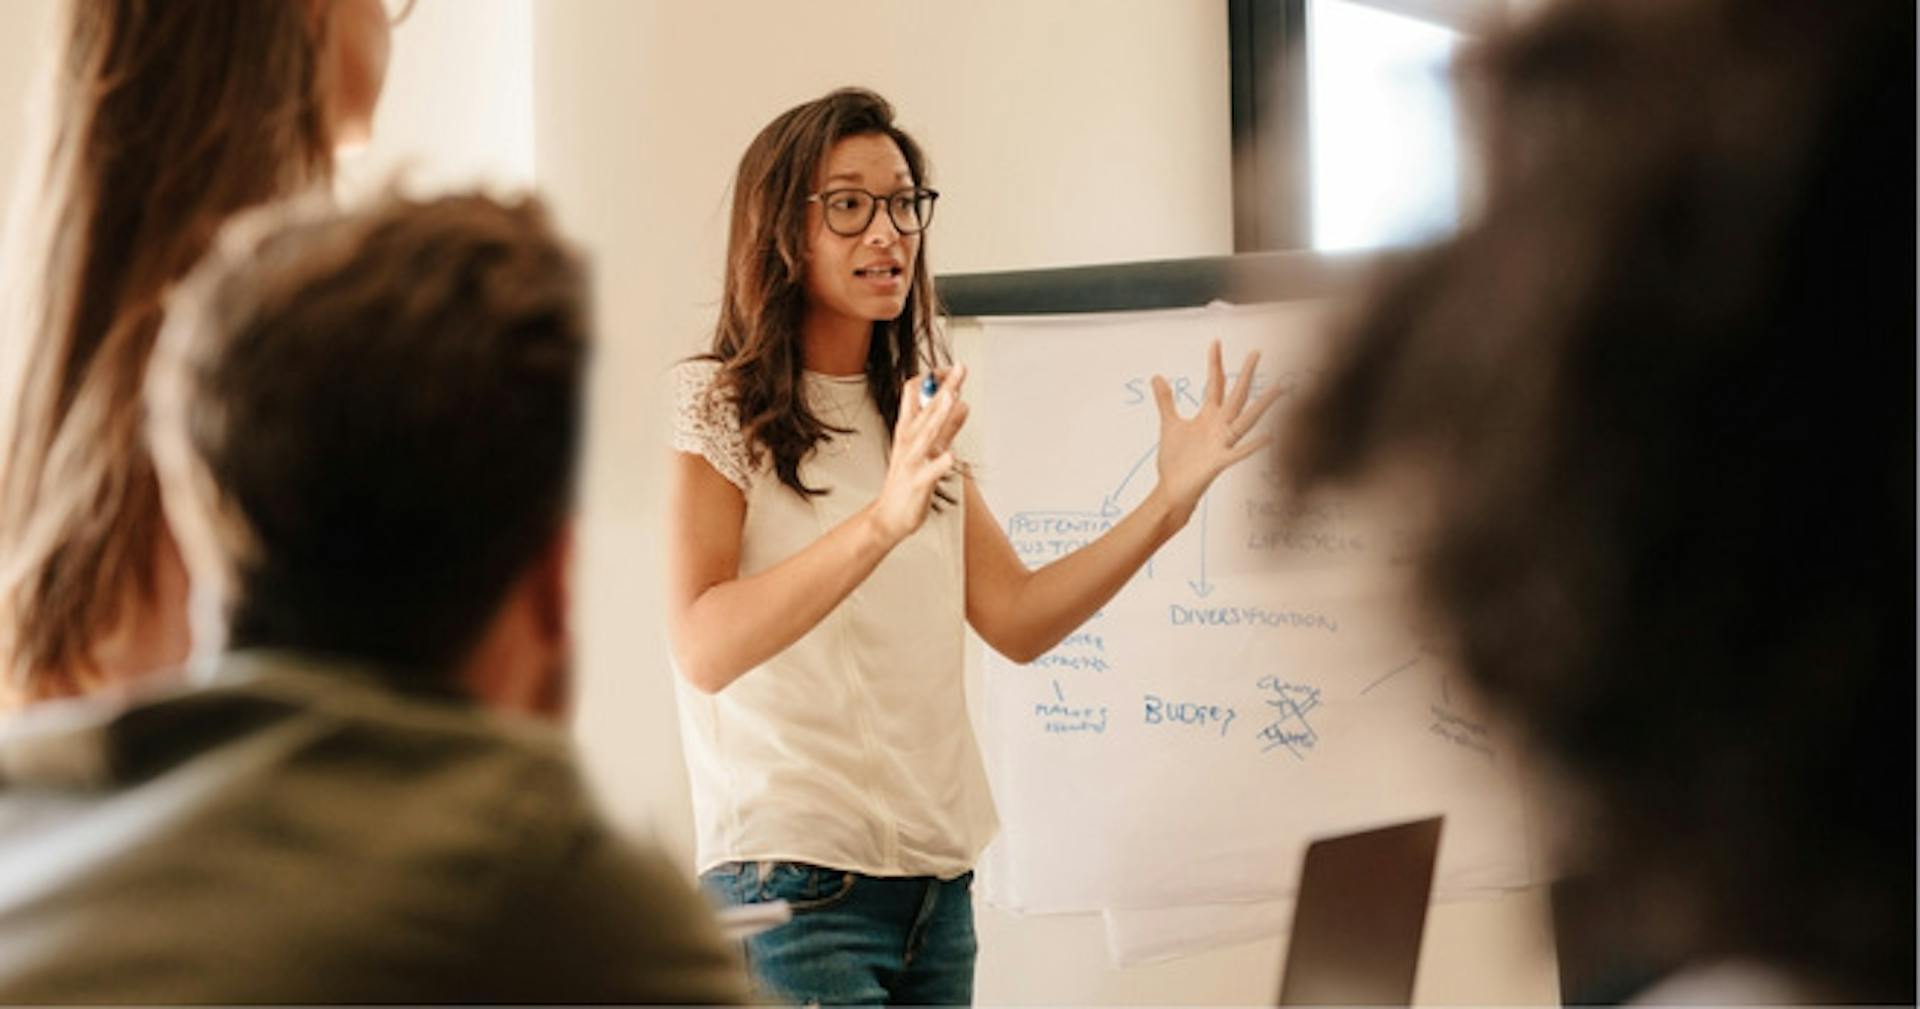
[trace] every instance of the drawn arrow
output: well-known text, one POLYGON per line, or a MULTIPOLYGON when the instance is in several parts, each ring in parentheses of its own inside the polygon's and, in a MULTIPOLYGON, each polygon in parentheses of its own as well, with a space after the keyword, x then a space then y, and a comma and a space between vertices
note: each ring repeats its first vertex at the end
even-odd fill
MULTIPOLYGON (((1377 678, 1359 692, 1364 695, 1368 693, 1381 684, 1403 672, 1419 664, 1424 653, 1424 649, 1416 649, 1413 656, 1397 665, 1377 678)), ((1443 696, 1445 691, 1444 680, 1443 682, 1443 696)))
POLYGON ((1200 576, 1197 582, 1189 579, 1188 583, 1196 595, 1203 598, 1209 595, 1215 587, 1206 577, 1206 557, 1208 502, 1210 494, 1202 497, 1199 535, 1200 539, 1200 576))
POLYGON ((1132 466, 1118 486, 1109 494, 1103 497, 1100 510, 1100 516, 1108 518, 1118 516, 1122 510, 1119 504, 1119 500, 1126 487, 1144 464, 1156 454, 1158 446, 1157 440, 1132 466))

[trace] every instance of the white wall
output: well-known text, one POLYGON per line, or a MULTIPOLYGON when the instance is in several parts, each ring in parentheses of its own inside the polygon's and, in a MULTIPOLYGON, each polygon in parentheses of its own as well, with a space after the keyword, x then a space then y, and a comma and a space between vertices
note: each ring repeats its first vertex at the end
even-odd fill
MULTIPOLYGON (((527 187, 534 182, 532 50, 533 0, 421 0, 408 20, 396 28, 387 84, 377 114, 373 141, 363 150, 341 158, 339 189, 349 200, 395 180, 421 191, 463 184, 485 184, 500 188, 527 187)), ((60 0, 0 0, 0 194, 11 194, 28 126, 29 97, 40 82, 42 65, 56 54, 54 30, 60 0)))
POLYGON ((393 45, 386 86, 376 113, 373 140, 362 150, 344 154, 339 163, 338 189, 349 201, 395 182, 407 190, 423 192, 465 185, 481 185, 496 189, 527 188, 534 183, 533 0, 419 0, 409 17, 393 29, 393 45))
POLYGON ((31 108, 41 80, 43 65, 52 58, 57 7, 54 0, 0 0, 0 215, 10 213, 15 180, 24 159, 22 148, 28 131, 31 108))

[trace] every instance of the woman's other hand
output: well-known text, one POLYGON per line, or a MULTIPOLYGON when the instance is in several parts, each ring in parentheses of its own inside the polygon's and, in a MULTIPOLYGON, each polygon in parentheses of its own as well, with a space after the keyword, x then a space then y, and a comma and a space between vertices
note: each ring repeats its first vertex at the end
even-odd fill
POLYGON ((936 373, 938 393, 923 405, 919 393, 926 376, 918 376, 903 388, 887 472, 880 494, 867 510, 874 527, 889 548, 915 532, 925 520, 936 487, 957 465, 950 445, 969 414, 969 406, 958 398, 966 376, 964 364, 936 373))
POLYGON ((1153 376, 1152 385, 1160 416, 1160 435, 1157 463, 1161 491, 1180 523, 1184 523, 1214 480, 1224 470, 1272 443, 1273 434, 1246 437, 1281 394, 1277 386, 1248 404, 1259 354, 1256 350, 1248 355, 1231 392, 1227 392, 1219 340, 1212 341, 1208 354, 1208 377, 1198 412, 1190 418, 1180 418, 1169 383, 1161 376, 1153 376))

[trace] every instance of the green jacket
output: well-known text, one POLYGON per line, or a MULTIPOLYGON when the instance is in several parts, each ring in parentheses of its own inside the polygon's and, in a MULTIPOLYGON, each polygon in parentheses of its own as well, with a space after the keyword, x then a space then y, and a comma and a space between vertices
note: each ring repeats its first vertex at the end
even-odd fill
POLYGON ((459 697, 400 692, 368 669, 275 653, 228 655, 205 685, 152 684, 125 696, 44 703, 0 727, 0 1002, 166 1003, 495 1002, 739 1002, 748 996, 745 973, 689 882, 660 852, 625 846, 593 807, 564 736, 544 726, 494 715, 459 697))

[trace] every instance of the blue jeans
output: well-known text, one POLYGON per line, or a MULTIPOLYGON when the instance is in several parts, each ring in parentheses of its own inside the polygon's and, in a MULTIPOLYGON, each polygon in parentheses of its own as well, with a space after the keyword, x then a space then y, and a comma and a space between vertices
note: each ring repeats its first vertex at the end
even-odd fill
POLYGON ((932 877, 876 877, 798 863, 778 862, 731 862, 702 874, 701 887, 726 906, 785 899, 793 912, 793 920, 746 940, 746 957, 756 979, 769 996, 797 1004, 848 1005, 909 1004, 970 1005, 977 948, 971 902, 971 872, 946 882, 932 877))

